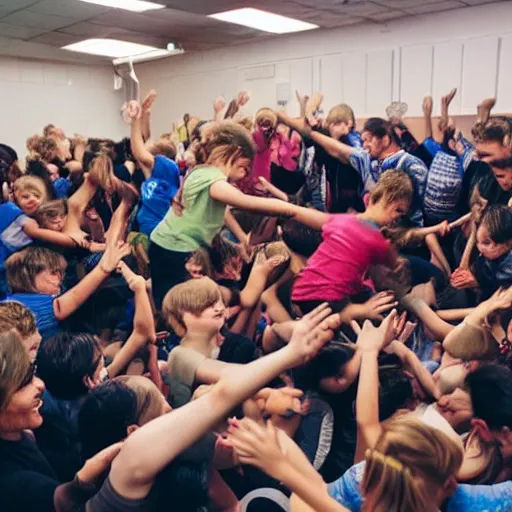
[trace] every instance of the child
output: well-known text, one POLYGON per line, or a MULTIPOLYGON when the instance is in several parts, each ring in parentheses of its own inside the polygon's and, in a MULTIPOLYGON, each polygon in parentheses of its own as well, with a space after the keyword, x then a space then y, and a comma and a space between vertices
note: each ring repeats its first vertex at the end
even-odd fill
POLYGON ((26 248, 10 256, 5 263, 7 282, 10 294, 6 299, 20 302, 32 310, 36 318, 40 334, 45 339, 60 331, 59 322, 71 316, 98 288, 117 267, 121 259, 127 256, 130 252, 130 247, 123 243, 108 245, 98 265, 74 287, 62 294, 61 287, 66 267, 65 259, 60 255, 47 249, 35 247, 26 248))
POLYGON ((189 278, 185 265, 193 252, 201 246, 211 246, 212 240, 224 225, 227 205, 249 210, 290 217, 302 216, 310 222, 312 213, 308 210, 273 198, 264 198, 246 195, 232 185, 227 181, 240 181, 248 175, 254 155, 254 145, 249 132, 235 123, 227 121, 219 123, 210 123, 204 126, 201 131, 202 141, 198 143, 197 160, 202 164, 190 171, 174 200, 173 207, 152 234, 149 252, 153 291, 156 307, 160 308, 164 296, 173 286, 189 278))
POLYGON ((382 235, 379 228, 388 224, 407 213, 412 199, 413 187, 410 179, 403 171, 388 171, 382 176, 372 194, 366 213, 355 215, 344 214, 338 215, 317 214, 322 216, 323 241, 293 285, 292 299, 302 312, 306 313, 324 301, 329 301, 334 311, 341 312, 351 301, 364 302, 365 298, 359 296, 363 291, 367 295, 363 282, 367 272, 372 265, 383 264, 393 268, 396 262, 396 257, 389 242, 382 235))
POLYGON ((423 104, 423 110, 425 119, 427 136, 423 144, 433 158, 427 178, 424 203, 426 221, 427 225, 435 224, 444 220, 453 221, 460 216, 457 207, 463 177, 466 170, 473 159, 473 146, 459 133, 459 137, 455 137, 455 129, 450 126, 448 116, 448 107, 454 96, 456 89, 442 99, 442 117, 440 123, 444 140, 440 145, 432 136, 431 116, 432 112, 432 97, 425 97, 423 104))
POLYGON ((508 287, 512 285, 512 209, 507 206, 495 205, 488 208, 482 217, 482 221, 476 233, 476 245, 480 254, 474 266, 474 274, 467 270, 457 269, 452 276, 452 285, 456 288, 480 288, 482 292, 482 301, 488 298, 500 287, 508 287))

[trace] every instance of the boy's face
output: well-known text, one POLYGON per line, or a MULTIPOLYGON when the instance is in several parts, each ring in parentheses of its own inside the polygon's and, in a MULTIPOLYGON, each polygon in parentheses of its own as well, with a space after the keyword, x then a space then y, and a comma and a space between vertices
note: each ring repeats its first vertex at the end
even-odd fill
POLYGON ((506 243, 497 243, 493 241, 490 237, 486 226, 483 224, 477 229, 477 247, 481 255, 485 258, 489 260, 495 260, 501 257, 507 253, 511 249, 510 244, 506 243))
POLYGON ((510 156, 510 148, 506 145, 503 144, 498 141, 481 141, 476 144, 476 151, 477 155, 480 160, 490 164, 494 161, 498 161, 506 159, 510 156))
POLYGON ((202 328, 207 331, 214 333, 219 331, 224 326, 226 319, 226 308, 222 299, 219 299, 214 305, 209 307, 202 312, 198 318, 202 328))
POLYGON ((49 217, 44 220, 42 224, 42 227, 53 231, 62 232, 66 224, 67 220, 67 215, 61 214, 63 215, 57 215, 53 217, 49 217))
POLYGON ((23 212, 28 215, 33 215, 38 209, 42 202, 42 197, 38 192, 31 190, 27 189, 22 191, 15 191, 15 198, 18 205, 23 212))
POLYGON ((349 126, 346 122, 342 121, 338 122, 329 124, 328 128, 329 130, 330 136, 335 139, 338 140, 343 136, 347 135, 350 131, 349 126))
POLYGON ((507 191, 512 191, 512 168, 506 168, 502 169, 491 165, 491 167, 495 178, 499 185, 502 190, 507 191))
POLYGON ((29 355, 31 361, 35 361, 37 354, 42 338, 37 329, 36 331, 25 338, 21 340, 23 345, 27 351, 29 355))
POLYGON ((53 296, 58 295, 61 291, 61 286, 63 277, 61 273, 49 270, 44 270, 35 276, 35 288, 39 293, 53 296))

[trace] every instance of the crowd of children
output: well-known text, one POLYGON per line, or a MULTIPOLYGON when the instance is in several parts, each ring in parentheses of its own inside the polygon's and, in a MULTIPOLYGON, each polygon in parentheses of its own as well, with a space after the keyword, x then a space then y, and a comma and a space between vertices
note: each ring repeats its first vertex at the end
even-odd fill
POLYGON ((216 98, 211 121, 185 115, 182 124, 152 140, 150 123, 157 93, 123 106, 131 136, 119 142, 68 135, 53 124, 27 139, 27 162, 20 163, 15 149, 0 144, 0 510, 8 512, 224 511, 344 511, 413 512, 512 511, 512 119, 491 115, 494 99, 482 101, 472 133, 461 134, 448 114, 456 89, 442 98, 439 126, 432 126, 432 97, 423 100, 426 139, 418 141, 401 117, 401 105, 388 108, 390 119, 368 118, 358 133, 355 114, 347 104, 336 105, 322 118, 322 95, 297 96, 301 110, 299 119, 264 107, 252 118, 242 113, 249 94, 241 93, 231 102, 216 98))

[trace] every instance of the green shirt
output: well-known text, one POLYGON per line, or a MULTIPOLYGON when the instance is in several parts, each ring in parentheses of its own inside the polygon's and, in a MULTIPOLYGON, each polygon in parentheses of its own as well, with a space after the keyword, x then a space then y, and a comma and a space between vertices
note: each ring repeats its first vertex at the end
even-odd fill
POLYGON ((171 207, 166 216, 154 230, 151 235, 151 241, 165 249, 180 252, 191 252, 204 245, 210 246, 213 239, 223 226, 226 205, 211 198, 209 194, 209 188, 215 182, 228 179, 217 167, 202 166, 193 170, 186 178, 184 182, 182 200, 184 207, 182 214, 178 216, 171 207))

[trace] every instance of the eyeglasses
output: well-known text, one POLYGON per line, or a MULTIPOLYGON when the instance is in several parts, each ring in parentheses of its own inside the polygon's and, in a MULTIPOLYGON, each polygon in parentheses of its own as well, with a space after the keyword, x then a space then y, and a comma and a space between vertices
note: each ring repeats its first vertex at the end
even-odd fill
POLYGON ((18 391, 29 385, 33 380, 36 374, 37 370, 37 365, 34 361, 33 363, 31 363, 29 368, 25 376, 20 384, 17 389, 17 391, 18 391))

